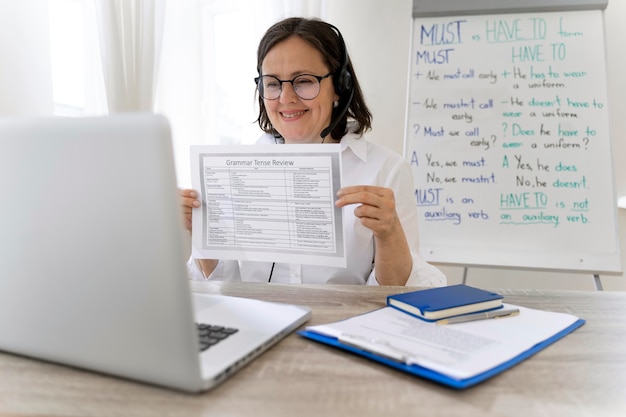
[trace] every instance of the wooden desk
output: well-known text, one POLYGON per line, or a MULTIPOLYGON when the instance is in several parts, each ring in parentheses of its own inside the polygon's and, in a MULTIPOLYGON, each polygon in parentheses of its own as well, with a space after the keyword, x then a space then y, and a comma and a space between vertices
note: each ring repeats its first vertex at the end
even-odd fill
MULTIPOLYGON (((291 335, 214 390, 198 395, 190 395, 6 354, 0 354, 0 416, 186 416, 287 416, 291 417, 362 416, 524 416, 575 416, 626 416, 626 293, 522 290, 496 290, 506 296, 507 302, 532 308, 568 312, 588 320, 585 325, 550 347, 502 374, 467 390, 457 391, 394 370, 357 356, 310 341, 295 334, 291 335)), ((265 300, 305 304, 313 307, 312 325, 334 321, 384 306, 385 295, 410 289, 401 287, 320 286, 294 286, 271 284, 216 284, 199 282, 192 284, 194 291, 253 297, 265 300)))

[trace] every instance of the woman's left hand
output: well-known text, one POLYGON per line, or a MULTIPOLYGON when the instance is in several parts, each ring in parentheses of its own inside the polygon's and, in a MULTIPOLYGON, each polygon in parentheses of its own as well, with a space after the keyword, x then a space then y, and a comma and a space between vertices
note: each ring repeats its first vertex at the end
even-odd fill
POLYGON ((338 198, 335 204, 339 208, 353 204, 361 204, 354 209, 354 213, 364 226, 372 230, 373 234, 377 239, 386 240, 394 237, 402 228, 396 212, 395 198, 393 190, 378 186, 360 185, 341 188, 337 194, 338 198))
POLYGON ((402 225, 397 214, 394 193, 391 189, 382 187, 362 185, 363 186, 351 186, 343 188, 337 193, 338 199, 335 204, 338 208, 353 204, 360 204, 354 210, 355 215, 364 226, 372 230, 376 244, 375 257, 374 262, 376 279, 380 285, 405 285, 412 268, 412 259, 402 225))

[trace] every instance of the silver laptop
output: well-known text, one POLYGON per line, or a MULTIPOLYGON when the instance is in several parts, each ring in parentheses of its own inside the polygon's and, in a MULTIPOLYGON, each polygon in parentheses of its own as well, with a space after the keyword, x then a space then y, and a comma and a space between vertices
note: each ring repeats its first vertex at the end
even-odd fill
POLYGON ((74 119, 56 118, 0 119, 0 333, 0 350, 186 391, 198 392, 215 386, 253 358, 304 323, 310 316, 310 310, 305 307, 232 297, 191 294, 185 266, 187 244, 178 200, 169 125, 164 117, 144 114, 129 114, 120 116, 74 119))

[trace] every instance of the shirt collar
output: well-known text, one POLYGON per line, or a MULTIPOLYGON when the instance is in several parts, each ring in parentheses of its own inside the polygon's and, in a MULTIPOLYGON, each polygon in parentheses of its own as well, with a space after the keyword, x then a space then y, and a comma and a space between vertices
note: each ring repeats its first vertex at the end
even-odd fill
POLYGON ((347 149, 350 148, 355 155, 364 162, 367 162, 367 145, 366 141, 362 138, 358 138, 353 134, 347 134, 340 141, 342 153, 347 149))

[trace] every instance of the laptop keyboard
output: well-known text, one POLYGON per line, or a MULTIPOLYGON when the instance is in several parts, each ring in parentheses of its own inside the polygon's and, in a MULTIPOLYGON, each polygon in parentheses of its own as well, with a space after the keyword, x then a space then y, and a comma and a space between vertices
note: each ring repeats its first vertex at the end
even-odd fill
POLYGON ((198 323, 196 323, 199 337, 200 351, 204 351, 210 347, 213 346, 227 338, 238 331, 238 329, 220 326, 198 323))

